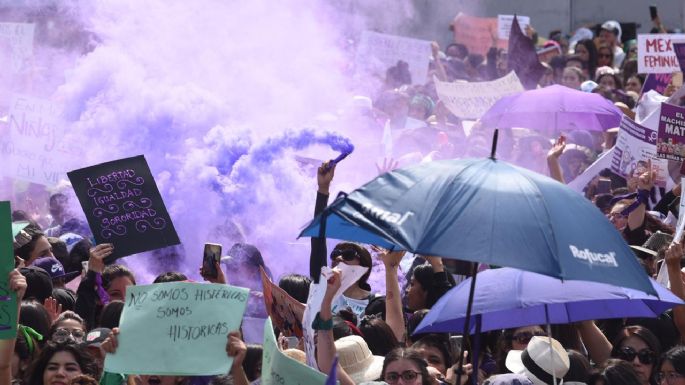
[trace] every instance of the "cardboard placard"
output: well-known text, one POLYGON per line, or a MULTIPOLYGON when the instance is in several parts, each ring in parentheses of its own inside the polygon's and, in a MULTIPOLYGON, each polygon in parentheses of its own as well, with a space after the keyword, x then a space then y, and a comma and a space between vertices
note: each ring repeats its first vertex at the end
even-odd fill
POLYGON ((179 244, 179 239, 144 156, 140 155, 96 165, 69 172, 68 176, 76 193, 97 243, 114 243, 114 253, 109 259, 114 259, 137 253, 179 244))
POLYGON ((49 186, 55 185, 65 177, 66 171, 74 167, 79 158, 77 143, 66 143, 62 107, 49 100, 37 98, 25 95, 14 95, 11 102, 8 120, 9 135, 0 137, 0 153, 5 163, 0 173, 6 176, 49 186))
POLYGON ((674 51, 673 46, 673 42, 685 42, 685 34, 640 34, 638 37, 638 73, 671 73, 680 71, 680 66, 674 51))
POLYGON ((667 160, 657 158, 656 144, 657 138, 657 131, 641 125, 624 115, 621 122, 616 144, 613 149, 613 154, 611 166, 612 171, 626 178, 635 176, 644 170, 647 164, 648 160, 652 160, 652 169, 656 174, 655 186, 666 187, 666 182, 668 175, 667 160))
MULTIPOLYGON (((471 16, 460 12, 453 20, 452 25, 454 36, 454 42, 466 46, 469 52, 477 54, 486 55, 490 47, 507 48, 507 40, 498 39, 498 23, 497 18, 483 18, 471 16)), ((509 30, 506 34, 509 35, 509 30)))
POLYGON ((264 333, 261 375, 260 383, 263 385, 308 385, 325 384, 327 379, 326 375, 287 356, 278 349, 277 341, 273 331, 273 326, 271 319, 267 319, 264 325, 264 333))
POLYGON ((295 336, 299 338, 303 338, 303 331, 302 320, 305 309, 305 305, 296 300, 269 279, 264 270, 260 266, 260 271, 262 280, 264 300, 267 312, 273 323, 286 337, 295 336))
POLYGON ((388 68, 395 66, 400 60, 408 64, 408 69, 411 76, 412 84, 425 84, 427 76, 429 63, 431 56, 431 42, 427 41, 385 34, 369 31, 363 31, 360 42, 357 50, 356 63, 358 69, 369 72, 378 76, 384 78, 388 68))
POLYGON ((503 77, 492 81, 482 82, 443 82, 435 78, 436 91, 440 99, 445 105, 454 115, 464 119, 478 119, 488 110, 501 98, 505 96, 524 91, 524 88, 516 75, 513 71, 503 77))
MULTIPOLYGON (((331 274, 331 269, 325 266, 321 270, 321 277, 318 284, 311 282, 309 294, 303 318, 305 350, 308 365, 314 368, 318 368, 316 361, 315 346, 315 330, 311 328, 316 315, 321 310, 321 304, 327 288, 327 280, 331 274)), ((352 285, 365 274, 368 268, 362 266, 358 266, 343 264, 339 264, 336 268, 341 271, 341 285, 332 300, 333 304, 341 296, 343 292, 352 285)))
POLYGON ((660 113, 658 128, 657 155, 659 158, 682 162, 685 157, 685 108, 672 105, 666 103, 662 103, 660 113))
POLYGON ((171 282, 160 284, 129 286, 126 291, 125 305, 121 316, 117 350, 115 354, 107 354, 105 362, 105 370, 112 373, 170 375, 211 375, 228 373, 234 360, 226 354, 227 335, 231 332, 239 329, 249 294, 249 289, 220 284, 213 284, 182 282, 171 282))
POLYGON ((16 338, 17 332, 17 300, 16 293, 9 288, 9 274, 14 268, 14 260, 13 245, 11 213, 10 202, 2 201, 0 204, 0 339, 9 339, 16 338))
POLYGON ((33 54, 33 44, 35 28, 35 24, 25 23, 8 23, 4 22, 0 24, 0 54, 2 59, 5 53, 9 53, 11 64, 11 69, 13 73, 17 73, 26 67, 27 61, 33 54))

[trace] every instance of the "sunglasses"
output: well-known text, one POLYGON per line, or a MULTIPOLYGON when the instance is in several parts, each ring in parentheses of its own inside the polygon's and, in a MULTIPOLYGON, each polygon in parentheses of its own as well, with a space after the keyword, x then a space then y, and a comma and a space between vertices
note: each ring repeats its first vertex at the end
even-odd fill
POLYGON ((655 362, 656 357, 655 353, 648 349, 644 349, 637 352, 633 348, 629 347, 624 347, 618 350, 617 357, 619 359, 631 362, 637 357, 640 363, 647 365, 655 362))
POLYGON ((515 334, 512 336, 512 340, 517 342, 520 344, 528 344, 533 337, 536 336, 546 336, 548 335, 544 332, 538 331, 534 332, 523 332, 515 334))
POLYGON ((351 249, 347 249, 349 250, 333 250, 330 255, 333 260, 337 258, 339 256, 345 261, 350 262, 358 258, 360 258, 359 257, 356 251, 351 249))
POLYGON ((393 384, 398 382, 400 378, 405 381, 412 381, 416 379, 421 373, 410 370, 406 370, 401 373, 393 372, 386 373, 383 380, 389 384, 393 384))
POLYGON ((77 342, 82 342, 85 334, 82 330, 74 329, 76 330, 72 330, 61 328, 57 328, 52 337, 52 341, 58 343, 62 343, 66 342, 70 338, 77 342))

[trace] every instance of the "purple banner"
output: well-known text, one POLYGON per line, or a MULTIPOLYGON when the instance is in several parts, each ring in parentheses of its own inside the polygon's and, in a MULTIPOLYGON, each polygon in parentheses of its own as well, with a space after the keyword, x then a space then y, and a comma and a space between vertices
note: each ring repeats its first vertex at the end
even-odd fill
POLYGON ((670 83, 673 75, 664 73, 665 74, 659 74, 649 73, 645 79, 641 93, 644 94, 651 90, 654 90, 659 93, 663 94, 666 88, 670 83))
POLYGON ((679 63, 682 72, 685 72, 685 43, 675 43, 675 42, 671 44, 673 44, 673 48, 679 63))
POLYGON ((661 108, 661 112, 659 120, 657 146, 657 157, 677 161, 682 161, 685 157, 685 108, 672 105, 666 103, 662 103, 661 108))

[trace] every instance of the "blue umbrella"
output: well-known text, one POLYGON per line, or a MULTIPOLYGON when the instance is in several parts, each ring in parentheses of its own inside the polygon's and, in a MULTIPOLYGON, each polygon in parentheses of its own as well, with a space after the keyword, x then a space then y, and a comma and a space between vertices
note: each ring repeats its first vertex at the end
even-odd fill
MULTIPOLYGON (((510 268, 487 270, 478 274, 473 302, 472 315, 469 324, 479 326, 481 331, 497 330, 531 325, 562 324, 587 320, 632 317, 656 317, 666 310, 685 303, 668 290, 652 280, 649 281, 659 296, 649 295, 641 291, 593 282, 581 281, 564 281, 538 274, 510 268)), ((466 317, 467 305, 471 277, 443 296, 432 308, 416 329, 415 333, 440 332, 459 332, 463 330, 466 317)), ((475 328, 471 328, 469 333, 474 333, 475 328)))
POLYGON ((299 236, 335 238, 366 243, 418 253, 522 269, 566 280, 581 280, 603 282, 656 294, 647 276, 621 235, 597 208, 581 195, 555 180, 492 158, 481 159, 443 160, 420 164, 383 174, 351 193, 338 198, 306 227, 299 236))

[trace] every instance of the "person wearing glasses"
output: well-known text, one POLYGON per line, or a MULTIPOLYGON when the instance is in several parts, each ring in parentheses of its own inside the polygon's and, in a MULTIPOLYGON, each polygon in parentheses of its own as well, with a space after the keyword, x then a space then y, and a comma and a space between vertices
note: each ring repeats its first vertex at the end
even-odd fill
POLYGON ((332 268, 341 263, 349 265, 360 265, 368 268, 367 272, 354 284, 344 291, 342 296, 333 305, 333 312, 336 313, 340 310, 350 308, 360 320, 370 300, 373 296, 371 289, 367 281, 371 271, 372 262, 370 253, 367 249, 355 243, 347 242, 341 242, 336 245, 330 255, 332 268))
MULTIPOLYGON (((367 249, 355 243, 347 242, 341 242, 335 246, 330 255, 330 263, 333 268, 341 263, 352 265, 359 265, 370 268, 355 284, 348 288, 333 306, 333 313, 348 307, 354 312, 359 320, 373 295, 367 282, 372 266, 371 255, 367 249)), ((336 165, 329 166, 328 162, 324 162, 318 169, 317 176, 318 187, 315 208, 315 216, 321 213, 327 205, 330 185, 334 176, 336 165)), ((325 238, 311 237, 310 272, 313 281, 318 283, 321 267, 327 264, 326 257, 327 251, 325 238)))
POLYGON ((65 311, 59 315, 53 323, 48 334, 48 339, 53 342, 58 343, 65 343, 69 342, 76 343, 82 343, 86 332, 86 327, 84 321, 79 315, 72 311, 65 311))
POLYGON ((671 349, 662 355, 656 377, 657 384, 662 385, 685 385, 685 346, 680 345, 671 349))
POLYGON ((391 385, 401 384, 402 385, 432 385, 432 380, 428 372, 427 365, 422 356, 417 350, 410 348, 397 348, 386 355, 383 365, 382 374, 382 380, 391 385))
POLYGON ((506 368, 505 361, 510 350, 525 350, 532 337, 537 336, 546 336, 547 334, 541 326, 537 325, 530 326, 508 329, 504 330, 497 343, 495 354, 497 365, 497 373, 507 373, 510 371, 506 368))
POLYGON ((656 383, 655 379, 656 375, 655 365, 661 352, 660 344, 656 336, 648 329, 641 326, 627 326, 622 329, 613 345, 611 352, 611 357, 620 359, 629 362, 632 366, 640 379, 642 385, 652 385, 656 383))
POLYGON ((614 55, 609 46, 605 45, 599 45, 597 52, 597 68, 606 67, 614 68, 613 62, 614 58, 614 55))

